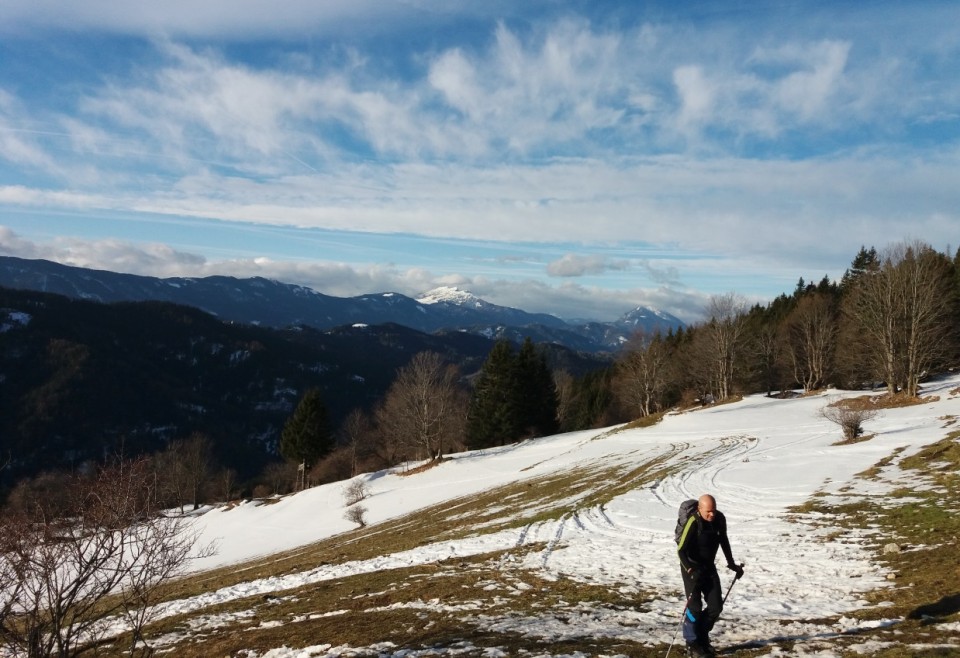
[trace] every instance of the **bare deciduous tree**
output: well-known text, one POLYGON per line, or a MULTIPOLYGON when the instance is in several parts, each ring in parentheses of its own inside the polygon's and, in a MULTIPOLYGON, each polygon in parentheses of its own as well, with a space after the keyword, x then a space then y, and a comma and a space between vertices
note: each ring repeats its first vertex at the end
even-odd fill
POLYGON ((622 404, 629 411, 640 416, 646 416, 656 411, 668 381, 667 372, 669 365, 669 349, 657 335, 651 337, 638 332, 630 340, 617 364, 615 386, 622 404))
POLYGON ((219 496, 224 502, 228 502, 233 499, 237 490, 238 480, 238 475, 236 470, 231 468, 223 468, 217 474, 215 480, 219 496))
POLYGON ((358 474, 359 465, 372 455, 378 452, 378 436, 369 415, 357 407, 349 413, 341 425, 338 432, 340 441, 344 448, 348 451, 350 458, 350 477, 358 474))
POLYGON ((709 340, 710 352, 709 356, 712 369, 717 398, 722 400, 732 396, 735 370, 737 363, 737 351, 740 345, 745 326, 746 300, 735 292, 711 297, 706 310, 708 320, 703 329, 709 340))
POLYGON ((149 620, 157 586, 182 570, 192 555, 211 553, 212 546, 195 551, 197 539, 182 517, 165 517, 154 507, 153 475, 145 461, 121 462, 101 470, 95 478, 75 478, 71 485, 71 510, 55 517, 45 516, 41 507, 36 515, 19 514, 0 516, 0 580, 5 581, 0 589, 0 640, 10 653, 39 658, 49 656, 72 657, 99 640, 108 627, 103 620, 116 614, 126 618, 132 631, 131 656, 139 647, 149 652, 143 641, 143 627, 149 620))
POLYGON ((672 364, 674 381, 682 389, 682 403, 686 404, 698 398, 702 399, 718 390, 718 386, 715 380, 716 370, 713 365, 714 353, 712 339, 702 326, 690 329, 687 333, 687 338, 678 351, 673 360, 672 364))
POLYGON ((383 435, 432 459, 442 458, 445 447, 462 440, 467 403, 465 394, 459 386, 460 375, 456 367, 445 363, 442 357, 434 352, 422 352, 415 355, 409 364, 398 371, 397 378, 391 386, 376 413, 377 426, 383 435))
POLYGON ((160 495, 166 502, 182 509, 189 503, 195 511, 202 501, 202 488, 207 482, 213 463, 211 439, 203 433, 195 432, 185 439, 179 439, 172 442, 167 449, 157 456, 157 473, 161 490, 160 495))
POLYGON ((295 488, 298 477, 298 465, 290 462, 272 462, 265 466, 261 476, 267 489, 272 495, 285 494, 291 492, 295 488))
POLYGON ((554 370, 552 374, 557 397, 557 419, 558 427, 563 429, 569 426, 574 400, 575 382, 574 378, 567 370, 554 370))
POLYGON ((783 353, 783 341, 775 325, 771 323, 760 327, 752 334, 749 346, 758 380, 766 388, 767 396, 772 395, 774 391, 783 392, 789 382, 785 382, 782 372, 781 362, 783 353))
POLYGON ((795 308, 786 319, 783 326, 784 340, 784 354, 788 361, 795 379, 807 392, 821 388, 827 383, 827 377, 832 365, 832 357, 836 344, 838 328, 831 298, 825 295, 815 294, 802 297, 795 308))
POLYGON ((866 355, 876 376, 884 381, 890 394, 903 391, 912 397, 918 395, 920 379, 940 357, 950 331, 950 285, 948 261, 929 246, 920 242, 894 244, 886 250, 878 267, 858 277, 846 308, 859 327, 866 355))
POLYGON ((323 458, 309 471, 307 480, 310 486, 314 486, 346 480, 353 477, 354 460, 349 447, 339 447, 323 458))

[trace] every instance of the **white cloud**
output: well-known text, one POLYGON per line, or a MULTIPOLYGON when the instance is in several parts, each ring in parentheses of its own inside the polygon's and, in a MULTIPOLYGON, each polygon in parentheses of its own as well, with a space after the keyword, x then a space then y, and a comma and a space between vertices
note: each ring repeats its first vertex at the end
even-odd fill
POLYGON ((604 256, 596 255, 583 255, 571 253, 567 253, 559 259, 548 264, 546 270, 548 275, 556 277, 578 277, 590 274, 598 274, 608 270, 623 270, 629 268, 629 262, 612 260, 604 256))
POLYGON ((847 60, 851 44, 840 42, 823 42, 798 55, 800 68, 791 72, 776 82, 774 97, 778 107, 782 112, 795 113, 802 121, 808 121, 820 116, 827 107, 830 97, 839 90, 847 60))
POLYGON ((639 264, 653 281, 664 286, 679 286, 681 279, 680 272, 678 268, 674 266, 661 267, 648 260, 642 260, 639 264))
POLYGON ((431 65, 428 75, 429 82, 435 89, 441 93, 448 104, 465 115, 475 116, 482 111, 482 95, 475 80, 476 72, 473 66, 459 49, 452 49, 440 55, 431 65))
POLYGON ((155 243, 137 245, 119 240, 89 240, 67 237, 61 237, 46 243, 40 243, 25 239, 6 227, 0 225, 0 254, 24 258, 50 260, 78 267, 106 270, 150 276, 165 277, 202 275, 208 264, 204 257, 174 249, 167 245, 155 243))
POLYGON ((37 144, 37 138, 40 132, 32 123, 23 121, 29 113, 21 99, 0 87, 0 159, 4 159, 17 166, 33 168, 54 169, 55 161, 37 144))
POLYGON ((714 85, 708 80, 699 66, 681 66, 674 71, 673 78, 680 101, 680 105, 677 121, 681 130, 698 129, 704 124, 714 119, 715 93, 714 85))
MULTIPOLYGON (((100 132, 94 145, 113 144, 98 166, 124 167, 121 152, 142 168, 152 159, 168 177, 189 174, 208 163, 250 175, 278 175, 332 169, 359 153, 411 162, 464 159, 475 162, 540 161, 569 151, 583 157, 656 151, 739 151, 744 136, 768 140, 803 123, 828 131, 848 128, 870 110, 859 105, 890 102, 877 94, 875 80, 888 73, 893 57, 850 66, 851 41, 786 39, 771 46, 771 37, 738 33, 723 35, 741 42, 719 41, 705 33, 649 24, 621 30, 599 29, 584 20, 567 19, 540 24, 525 34, 500 23, 487 47, 452 47, 435 52, 409 53, 412 75, 398 77, 388 61, 362 53, 351 55, 341 46, 330 46, 338 55, 287 57, 269 66, 228 58, 226 52, 157 40, 158 62, 145 61, 134 67, 130 78, 107 78, 107 85, 85 88, 75 102, 83 116, 60 119, 74 137, 77 154, 90 158, 91 133, 100 132), (715 126, 727 134, 706 131, 715 126)), ((927 109, 944 111, 926 90, 927 109)))
POLYGON ((36 244, 29 240, 21 238, 17 233, 5 226, 0 225, 0 255, 17 257, 29 259, 34 259, 45 258, 44 249, 40 249, 36 244))
POLYGON ((909 224, 911 232, 937 245, 957 240, 946 226, 959 222, 960 190, 948 183, 956 178, 955 153, 948 151, 935 157, 902 159, 899 153, 792 162, 721 159, 701 161, 671 157, 641 159, 558 161, 542 168, 511 165, 485 168, 450 164, 371 165, 345 166, 337 173, 300 175, 269 181, 220 176, 211 171, 179 180, 173 189, 138 189, 104 194, 38 189, 22 185, 0 187, 0 202, 20 208, 138 212, 167 216, 198 217, 266 224, 511 242, 578 242, 588 246, 597 243, 647 243, 752 262, 777 261, 797 275, 807 268, 841 273, 861 244, 895 241, 909 224))
POLYGON ((554 313, 567 320, 596 319, 608 321, 619 317, 639 306, 644 306, 671 313, 685 322, 690 323, 701 321, 709 296, 697 291, 662 287, 648 289, 644 288, 632 288, 621 290, 612 290, 566 282, 559 286, 552 286, 540 281, 490 281, 476 280, 465 285, 476 294, 493 302, 534 312, 554 313))
POLYGON ((512 280, 459 273, 439 274, 424 268, 377 264, 364 266, 340 262, 294 261, 258 257, 215 260, 158 243, 137 244, 118 240, 86 240, 78 238, 59 238, 50 242, 41 243, 23 238, 7 227, 0 226, 0 255, 49 260, 75 266, 163 278, 175 277, 234 276, 240 278, 257 276, 309 287, 333 296, 348 297, 377 292, 396 292, 413 297, 439 286, 460 286, 494 303, 534 312, 551 313, 567 319, 589 319, 612 320, 641 305, 667 311, 688 322, 700 320, 707 296, 696 291, 669 288, 612 290, 566 283, 556 287, 534 279, 512 280))

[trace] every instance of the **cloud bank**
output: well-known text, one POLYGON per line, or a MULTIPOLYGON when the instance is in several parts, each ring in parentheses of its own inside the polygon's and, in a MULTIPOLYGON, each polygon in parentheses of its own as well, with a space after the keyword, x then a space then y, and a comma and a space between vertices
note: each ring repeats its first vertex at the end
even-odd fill
MULTIPOLYGON (((884 245, 909 233, 946 249, 960 220, 960 68, 960 23, 955 6, 946 2, 806 7, 753 3, 740 12, 652 3, 643 12, 632 3, 593 7, 544 3, 470 3, 451 10, 446 3, 290 2, 281 13, 254 2, 167 3, 144 9, 102 0, 54 8, 51 0, 11 1, 0 7, 5 66, 0 75, 0 202, 5 224, 40 247, 45 216, 75 216, 85 231, 54 231, 73 246, 55 242, 51 248, 81 263, 83 234, 100 267, 118 260, 107 244, 150 245, 152 238, 94 223, 104 216, 167 217, 182 223, 182 237, 165 245, 135 247, 157 272, 219 267, 311 267, 247 245, 210 251, 197 239, 209 221, 401 236, 495 242, 582 245, 545 260, 528 279, 569 300, 555 279, 571 280, 571 290, 669 291, 682 296, 686 286, 708 295, 719 284, 752 285, 765 278, 771 298, 799 276, 839 276, 862 244, 884 245), (644 257, 648 248, 666 255, 659 260, 644 257)), ((388 271, 398 289, 424 267, 419 261, 326 260, 316 265, 330 281, 362 280, 388 271)), ((473 281, 515 279, 470 269, 426 275, 473 281)))

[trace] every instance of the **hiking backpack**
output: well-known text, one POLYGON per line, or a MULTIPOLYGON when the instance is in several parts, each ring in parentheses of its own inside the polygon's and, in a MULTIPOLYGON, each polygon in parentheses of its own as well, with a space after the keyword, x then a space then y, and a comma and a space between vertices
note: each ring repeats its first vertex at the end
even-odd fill
POLYGON ((698 500, 694 499, 688 499, 681 503, 678 510, 678 519, 675 531, 675 543, 679 544, 685 527, 689 517, 697 511, 698 507, 698 500))

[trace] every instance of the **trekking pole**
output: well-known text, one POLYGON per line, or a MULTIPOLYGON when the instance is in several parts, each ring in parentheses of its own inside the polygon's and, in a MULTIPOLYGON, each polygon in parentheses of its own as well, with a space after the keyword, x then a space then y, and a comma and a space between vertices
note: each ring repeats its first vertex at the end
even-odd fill
POLYGON ((741 563, 740 566, 741 571, 738 573, 730 584, 725 594, 721 604, 721 609, 722 609, 734 585, 741 576, 743 572, 742 570, 745 563, 741 563))
POLYGON ((687 597, 686 601, 681 617, 680 622, 669 646, 665 658, 669 658, 671 652, 676 640, 676 638, 680 631, 683 625, 686 614, 693 592, 687 597))

